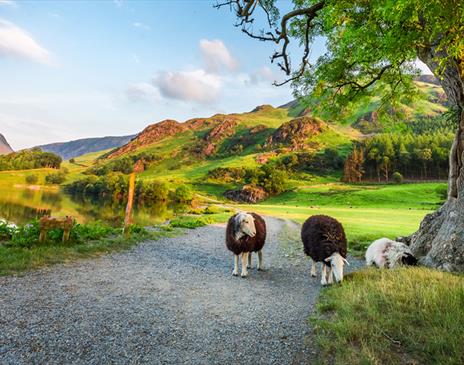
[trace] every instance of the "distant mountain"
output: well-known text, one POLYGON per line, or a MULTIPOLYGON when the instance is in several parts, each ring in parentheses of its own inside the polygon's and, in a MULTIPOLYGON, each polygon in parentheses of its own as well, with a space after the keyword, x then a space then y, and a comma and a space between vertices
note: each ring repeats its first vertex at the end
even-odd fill
POLYGON ((133 139, 136 135, 131 135, 129 136, 119 136, 117 137, 111 136, 96 138, 90 138, 82 139, 66 142, 55 143, 44 145, 36 146, 46 152, 52 152, 59 155, 65 160, 83 155, 88 153, 101 151, 112 148, 116 148, 126 144, 133 139))
POLYGON ((9 153, 14 152, 10 145, 8 143, 5 137, 1 134, 0 135, 0 155, 9 154, 9 153))

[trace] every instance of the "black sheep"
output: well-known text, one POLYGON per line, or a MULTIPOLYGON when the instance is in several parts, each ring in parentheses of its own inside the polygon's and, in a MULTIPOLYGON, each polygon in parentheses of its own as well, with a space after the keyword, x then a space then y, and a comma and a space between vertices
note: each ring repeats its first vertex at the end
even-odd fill
POLYGON ((239 255, 242 254, 242 269, 241 276, 244 277, 248 276, 247 267, 251 265, 251 252, 258 252, 258 270, 263 270, 263 256, 262 249, 265 243, 266 235, 266 225, 264 219, 256 213, 248 213, 240 212, 230 218, 226 230, 226 247, 234 253, 234 266, 233 275, 238 277, 238 265, 239 255))
POLYGON ((311 257, 313 261, 311 271, 311 276, 316 276, 316 262, 322 262, 322 276, 321 285, 331 284, 333 280, 332 274, 337 282, 343 281, 343 269, 344 263, 347 263, 346 259, 347 251, 347 242, 343 226, 335 219, 331 217, 323 215, 315 215, 307 219, 303 225, 301 231, 301 238, 303 242, 305 254, 311 257), (328 282, 326 272, 328 266, 330 269, 328 282))

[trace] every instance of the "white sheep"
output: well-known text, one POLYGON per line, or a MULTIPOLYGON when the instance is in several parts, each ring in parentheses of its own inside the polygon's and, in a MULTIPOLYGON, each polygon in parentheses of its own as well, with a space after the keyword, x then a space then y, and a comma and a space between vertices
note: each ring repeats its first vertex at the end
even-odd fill
POLYGON ((380 268, 393 268, 402 265, 417 265, 417 260, 413 255, 409 247, 403 243, 391 240, 387 238, 382 238, 373 242, 368 248, 365 255, 367 265, 370 266, 375 265, 380 268))

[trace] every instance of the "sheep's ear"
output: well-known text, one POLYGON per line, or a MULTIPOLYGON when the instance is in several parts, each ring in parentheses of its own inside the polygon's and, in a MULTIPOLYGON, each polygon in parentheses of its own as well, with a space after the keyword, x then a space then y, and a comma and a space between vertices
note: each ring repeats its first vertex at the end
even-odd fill
POLYGON ((345 263, 349 266, 350 265, 348 261, 344 258, 343 259, 344 263, 345 263))
POLYGON ((328 257, 323 260, 326 262, 327 262, 331 261, 331 257, 328 257))

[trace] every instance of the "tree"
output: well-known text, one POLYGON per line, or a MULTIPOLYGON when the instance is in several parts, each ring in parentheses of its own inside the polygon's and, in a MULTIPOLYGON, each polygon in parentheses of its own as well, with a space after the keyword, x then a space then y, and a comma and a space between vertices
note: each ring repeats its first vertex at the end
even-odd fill
POLYGON ((281 16, 276 0, 223 0, 216 7, 229 6, 235 11, 238 20, 236 24, 244 33, 256 39, 275 43, 279 48, 271 58, 284 72, 287 79, 275 85, 291 82, 297 95, 327 113, 338 112, 339 116, 348 115, 354 106, 375 94, 381 97, 379 115, 386 110, 394 110, 399 98, 409 98, 418 95, 411 78, 415 72, 413 62, 418 58, 427 65, 440 82, 447 96, 454 118, 456 134, 450 153, 450 165, 448 198, 445 204, 435 213, 426 217, 419 230, 412 238, 411 246, 415 254, 421 256, 425 264, 449 270, 464 270, 464 2, 460 0, 319 0, 293 0, 294 9, 281 16), (314 62, 310 62, 311 43, 318 36, 323 36, 327 41, 327 51, 314 62), (301 45, 302 53, 296 68, 292 67, 289 44, 293 41, 301 45), (262 29, 255 29, 255 23, 267 25, 262 29))

